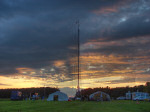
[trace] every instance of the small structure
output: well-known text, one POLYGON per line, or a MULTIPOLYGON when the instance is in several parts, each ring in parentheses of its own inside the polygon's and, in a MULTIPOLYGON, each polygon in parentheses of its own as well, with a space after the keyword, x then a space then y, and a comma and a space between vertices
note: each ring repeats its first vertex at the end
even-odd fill
POLYGON ((47 101, 68 101, 68 97, 67 94, 66 94, 62 92, 58 91, 56 92, 55 92, 49 95, 47 101))
POLYGON ((90 100, 95 101, 110 101, 110 96, 107 94, 101 91, 97 91, 99 92, 96 92, 90 95, 89 98, 90 100))
POLYGON ((11 94, 11 100, 23 100, 22 93, 23 92, 17 91, 12 91, 11 94))
POLYGON ((131 100, 135 99, 137 97, 144 97, 145 98, 149 97, 149 93, 141 92, 136 91, 138 92, 132 92, 131 94, 130 90, 127 94, 126 92, 126 99, 131 100))

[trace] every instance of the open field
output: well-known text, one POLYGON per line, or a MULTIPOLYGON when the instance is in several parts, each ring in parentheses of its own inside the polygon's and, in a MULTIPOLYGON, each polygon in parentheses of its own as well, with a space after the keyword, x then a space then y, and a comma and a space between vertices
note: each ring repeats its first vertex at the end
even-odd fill
POLYGON ((38 100, 39 101, 14 101, 4 100, 0 100, 0 112, 150 112, 150 102, 141 102, 138 104, 134 101, 119 101, 101 102, 82 102, 78 101, 64 102, 60 102, 56 101, 50 102, 38 100))

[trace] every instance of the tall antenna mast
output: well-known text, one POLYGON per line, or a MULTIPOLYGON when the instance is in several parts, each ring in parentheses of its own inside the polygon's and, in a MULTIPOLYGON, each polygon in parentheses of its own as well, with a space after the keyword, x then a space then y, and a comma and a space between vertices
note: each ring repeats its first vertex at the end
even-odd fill
POLYGON ((80 88, 79 84, 80 74, 80 25, 79 20, 75 23, 77 23, 78 29, 78 39, 77 37, 78 45, 78 81, 77 92, 79 96, 80 94, 80 88))

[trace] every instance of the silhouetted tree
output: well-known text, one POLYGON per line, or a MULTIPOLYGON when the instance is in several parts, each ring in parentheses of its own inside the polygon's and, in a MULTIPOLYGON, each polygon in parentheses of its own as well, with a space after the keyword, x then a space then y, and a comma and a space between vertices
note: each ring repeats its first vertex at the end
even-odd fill
POLYGON ((137 90, 141 92, 146 92, 150 93, 150 82, 148 82, 144 85, 141 85, 132 87, 126 86, 128 87, 121 87, 111 88, 107 86, 106 88, 101 88, 103 87, 97 88, 88 88, 81 91, 81 94, 84 95, 88 95, 88 96, 93 93, 98 91, 102 91, 110 95, 111 97, 116 98, 120 96, 125 96, 125 95, 128 91, 132 92, 136 92, 137 90))
MULTIPOLYGON (((16 89, 18 88, 8 89, 0 89, 0 98, 10 98, 12 90, 13 91, 21 91, 23 95, 30 96, 31 93, 37 93, 41 96, 44 96, 44 87, 40 87, 42 88, 24 88, 16 89)), ((48 95, 54 92, 59 91, 59 89, 58 88, 54 88, 46 87, 45 90, 45 96, 48 97, 48 95)))

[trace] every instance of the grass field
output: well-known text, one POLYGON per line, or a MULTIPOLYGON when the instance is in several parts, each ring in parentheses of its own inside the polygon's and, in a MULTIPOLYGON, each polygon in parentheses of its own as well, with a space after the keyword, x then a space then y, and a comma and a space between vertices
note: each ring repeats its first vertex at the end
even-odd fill
POLYGON ((84 102, 76 101, 66 102, 62 102, 54 101, 50 102, 38 100, 39 101, 14 101, 4 100, 0 100, 0 112, 150 112, 150 102, 141 102, 138 104, 134 101, 119 101, 101 102, 84 102))

